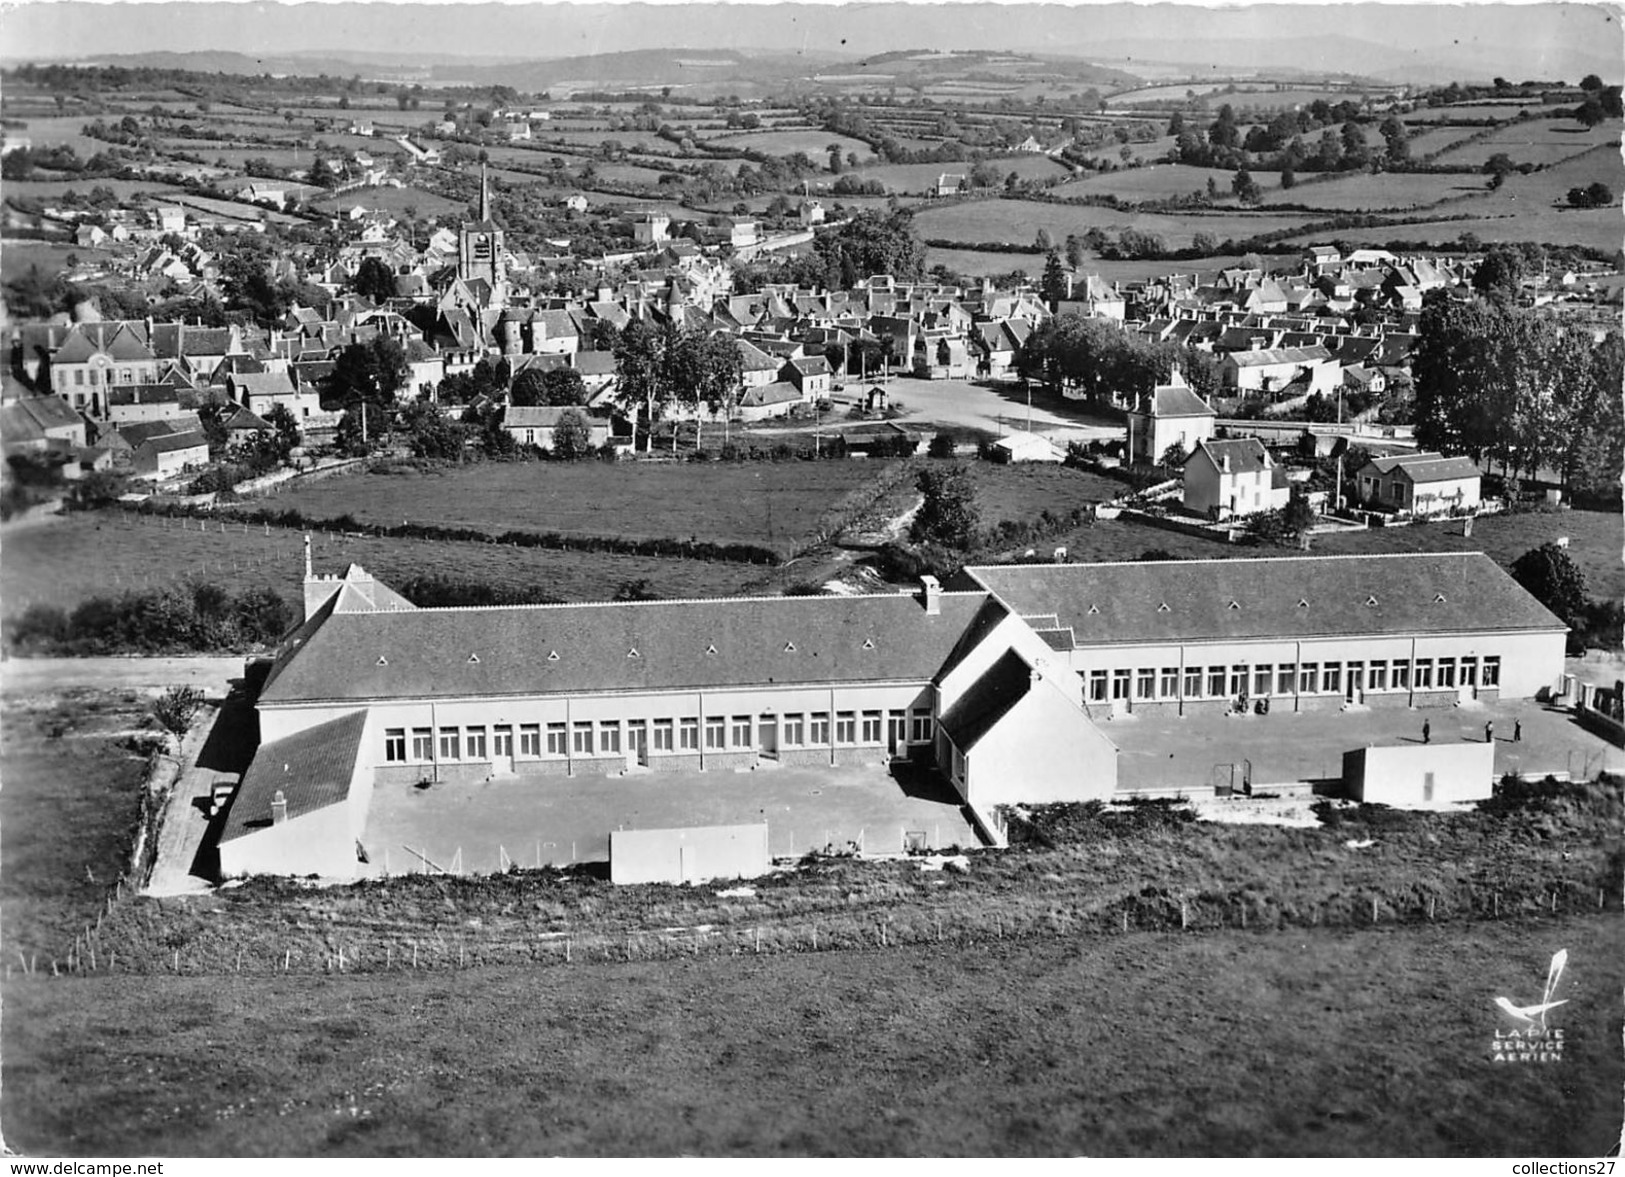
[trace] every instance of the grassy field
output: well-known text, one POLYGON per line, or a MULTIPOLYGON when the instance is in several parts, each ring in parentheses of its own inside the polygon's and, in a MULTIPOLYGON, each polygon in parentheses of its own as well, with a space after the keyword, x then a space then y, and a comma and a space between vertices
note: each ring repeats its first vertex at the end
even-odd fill
POLYGON ((1403 115, 1405 123, 1423 123, 1462 119, 1515 119, 1521 110, 1528 109, 1535 115, 1547 109, 1539 99, 1527 101, 1514 100, 1499 102, 1465 103, 1448 106, 1420 108, 1403 115))
POLYGON ((984 526, 1007 520, 1032 522, 1046 509, 1057 515, 1065 515, 1078 508, 1115 499, 1128 489, 1123 483, 1084 471, 1040 464, 1001 465, 988 462, 977 462, 971 466, 977 501, 984 526))
POLYGON ((1618 144, 1622 125, 1615 119, 1589 130, 1572 119, 1531 119, 1508 124, 1486 137, 1444 152, 1437 158, 1440 163, 1481 165, 1496 153, 1506 153, 1516 163, 1551 164, 1602 143, 1618 144))
POLYGON ((1108 208, 1058 205, 997 199, 930 208, 919 212, 914 220, 922 237, 971 242, 1027 243, 1033 241, 1039 228, 1047 229, 1054 241, 1063 241, 1068 234, 1082 234, 1095 227, 1114 233, 1131 228, 1160 235, 1172 249, 1190 245, 1196 233, 1207 232, 1221 241, 1291 228, 1310 218, 1303 214, 1284 214, 1225 212, 1208 215, 1171 215, 1121 212, 1108 208))
MULTIPOLYGON (((1035 279, 1043 272, 1044 256, 1037 254, 1013 254, 966 250, 929 248, 926 259, 928 266, 943 265, 970 278, 1004 274, 1020 269, 1035 279)), ((1082 268, 1087 274, 1097 274, 1107 280, 1135 281, 1161 277, 1176 268, 1178 272, 1210 274, 1240 263, 1240 255, 1229 255, 1175 263, 1157 260, 1118 261, 1094 258, 1087 258, 1082 268)))
MULTIPOLYGON (((331 211, 345 211, 359 204, 372 211, 398 216, 403 215, 407 206, 414 207, 420 217, 460 217, 466 214, 466 206, 422 189, 413 187, 398 188, 386 187, 356 190, 325 200, 314 202, 313 207, 331 211)), ((526 176, 527 181, 534 178, 526 176)))
MULTIPOLYGON (((265 584, 295 603, 302 598, 303 533, 275 528, 200 532, 196 520, 183 530, 179 521, 106 512, 68 518, 5 534, 6 559, 0 565, 0 597, 9 616, 36 602, 71 606, 91 596, 117 594, 125 590, 154 588, 196 578, 245 588, 265 584)), ((758 582, 769 570, 757 565, 466 543, 317 534, 313 544, 316 563, 324 571, 340 571, 352 561, 394 585, 422 575, 478 581, 506 588, 538 589, 566 601, 609 600, 623 583, 646 579, 662 597, 706 597, 738 594, 758 582)))
POLYGON ((1407 173, 1356 173, 1324 181, 1305 183, 1302 176, 1294 188, 1285 191, 1278 187, 1279 177, 1275 175, 1276 185, 1265 196, 1262 204, 1292 203, 1321 208, 1352 211, 1404 210, 1432 205, 1451 197, 1482 195, 1486 190, 1484 177, 1474 175, 1407 173))
POLYGON ((359 520, 394 523, 403 519, 501 532, 512 529, 645 538, 694 538, 721 543, 793 544, 814 530, 825 513, 842 497, 872 484, 891 464, 832 461, 824 462, 669 464, 663 463, 489 464, 432 473, 373 474, 339 478, 273 496, 264 502, 272 509, 291 507, 324 519, 350 514, 359 520))
MULTIPOLYGON (((1144 202, 1205 193, 1209 178, 1217 185, 1222 198, 1230 198, 1234 170, 1200 168, 1182 164, 1161 163, 1108 173, 1091 175, 1086 178, 1069 182, 1056 189, 1056 194, 1065 197, 1089 195, 1114 195, 1129 201, 1144 202)), ((1279 173, 1257 171, 1252 174, 1261 189, 1270 190, 1279 185, 1279 173)))
POLYGON ((137 693, 74 691, 46 696, 0 695, 5 721, 0 741, 0 772, 6 784, 0 795, 0 852, 5 862, 0 897, 5 909, 7 958, 16 965, 19 950, 49 958, 66 955, 74 936, 100 916, 105 898, 128 865, 146 759, 117 745, 123 735, 144 725, 150 701, 137 693))
MULTIPOLYGON (((1570 537, 1570 553, 1585 575, 1589 595, 1600 598, 1625 596, 1625 564, 1621 564, 1621 516, 1586 510, 1484 517, 1475 521, 1472 538, 1463 538, 1460 525, 1446 523, 1373 529, 1316 536, 1310 555, 1343 555, 1433 551, 1483 551, 1505 568, 1531 549, 1564 535, 1570 537)), ((1068 546, 1070 560, 1081 562, 1135 560, 1149 550, 1161 550, 1181 559, 1249 558, 1302 555, 1294 550, 1234 545, 1166 530, 1127 518, 1100 522, 1057 537, 1054 544, 1068 546)))
POLYGON ((872 157, 872 151, 867 143, 818 129, 761 131, 712 138, 707 141, 720 146, 755 150, 778 156, 786 156, 800 151, 822 164, 827 158, 828 146, 839 143, 843 160, 848 153, 856 153, 860 160, 872 157))
POLYGON ((451 975, 347 976, 320 981, 247 978, 32 980, 7 985, 7 1142, 21 1152, 69 1155, 1060 1156, 1602 1156, 1618 1138, 1617 1092, 1622 1078, 1611 979, 1625 944, 1618 918, 1502 925, 1493 939, 1455 929, 1414 928, 1388 933, 1243 934, 921 947, 884 952, 604 965, 571 971, 506 969, 451 975), (1559 1067, 1491 1063, 1495 995, 1535 992, 1554 948, 1569 948, 1577 995, 1562 1017, 1568 1055, 1559 1067))

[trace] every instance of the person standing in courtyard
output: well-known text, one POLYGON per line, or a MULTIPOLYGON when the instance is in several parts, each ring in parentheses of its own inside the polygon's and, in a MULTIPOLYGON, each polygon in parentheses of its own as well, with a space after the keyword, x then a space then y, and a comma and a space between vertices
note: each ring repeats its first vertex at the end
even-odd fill
POLYGON ((1514 726, 1513 739, 1513 743, 1521 743, 1521 735, 1522 729, 1521 720, 1515 720, 1514 726))
POLYGON ((1425 719, 1422 726, 1422 741, 1425 745, 1431 743, 1431 728, 1430 721, 1425 719))
POLYGON ((1493 743, 1493 721, 1487 721, 1485 725, 1485 743, 1493 743))

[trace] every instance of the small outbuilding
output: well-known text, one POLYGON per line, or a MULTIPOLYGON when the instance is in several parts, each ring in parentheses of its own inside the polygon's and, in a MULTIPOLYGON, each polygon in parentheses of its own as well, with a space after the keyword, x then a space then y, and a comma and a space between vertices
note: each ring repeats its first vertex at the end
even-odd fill
POLYGON ((1346 796, 1358 801, 1404 808, 1428 808, 1491 798, 1494 784, 1494 745, 1490 743, 1440 743, 1434 744, 1409 743, 1391 746, 1370 746, 1343 753, 1343 784, 1346 796))

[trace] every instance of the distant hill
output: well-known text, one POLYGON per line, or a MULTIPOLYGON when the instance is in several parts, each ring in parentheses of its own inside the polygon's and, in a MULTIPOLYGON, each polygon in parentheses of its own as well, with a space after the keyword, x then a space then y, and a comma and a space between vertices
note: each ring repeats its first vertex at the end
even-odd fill
POLYGON ((825 68, 836 58, 826 54, 792 54, 706 49, 676 48, 655 50, 639 50, 552 59, 485 64, 455 62, 433 65, 428 72, 433 81, 444 84, 506 85, 522 91, 533 92, 556 87, 611 90, 693 85, 785 83, 825 68))

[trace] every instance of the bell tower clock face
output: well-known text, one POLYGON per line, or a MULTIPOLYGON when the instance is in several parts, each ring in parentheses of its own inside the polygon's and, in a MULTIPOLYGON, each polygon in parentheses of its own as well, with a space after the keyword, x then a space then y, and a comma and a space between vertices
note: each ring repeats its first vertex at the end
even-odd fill
POLYGON ((493 253, 492 239, 486 234, 478 234, 471 237, 471 256, 478 261, 489 261, 493 253))

